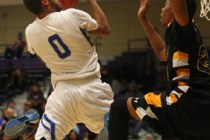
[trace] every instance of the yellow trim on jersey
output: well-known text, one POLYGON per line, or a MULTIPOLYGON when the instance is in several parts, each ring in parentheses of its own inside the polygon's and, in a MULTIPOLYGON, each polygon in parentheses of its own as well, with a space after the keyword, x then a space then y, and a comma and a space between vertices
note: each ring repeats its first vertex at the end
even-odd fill
POLYGON ((147 103, 147 104, 152 105, 154 105, 156 107, 162 107, 161 98, 161 94, 157 94, 159 95, 152 93, 154 92, 150 92, 148 93, 144 96, 144 97, 147 103))
POLYGON ((176 52, 175 52, 173 56, 173 61, 175 59, 188 60, 189 58, 189 54, 187 53, 182 52, 178 51, 176 52))
POLYGON ((190 69, 188 68, 184 68, 186 69, 178 69, 176 72, 178 77, 179 76, 190 76, 190 69))
POLYGON ((178 100, 176 96, 172 93, 170 93, 169 96, 172 103, 176 103, 178 100))
POLYGON ((188 86, 189 84, 189 82, 178 81, 178 86, 188 86))

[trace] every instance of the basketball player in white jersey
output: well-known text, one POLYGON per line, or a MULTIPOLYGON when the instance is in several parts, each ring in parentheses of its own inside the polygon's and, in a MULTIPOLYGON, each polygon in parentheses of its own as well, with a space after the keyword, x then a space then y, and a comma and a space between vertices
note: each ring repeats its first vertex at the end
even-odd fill
MULTIPOLYGON (((42 60, 51 71, 51 81, 54 90, 48 98, 44 113, 40 121, 35 137, 36 140, 62 140, 67 133, 78 123, 84 123, 90 131, 97 133, 100 132, 104 125, 104 116, 109 110, 110 105, 113 100, 113 93, 109 85, 100 81, 100 67, 98 63, 98 56, 94 45, 90 40, 86 32, 100 36, 109 34, 110 30, 106 16, 95 0, 86 0, 89 8, 92 14, 92 18, 88 13, 77 9, 71 8, 63 11, 61 7, 62 3, 58 0, 23 0, 25 7, 31 12, 36 15, 36 19, 27 27, 25 32, 29 52, 36 55, 42 59, 42 60)), ((31 116, 24 115, 8 123, 6 129, 6 133, 11 139, 21 135, 26 135, 25 128, 19 126, 30 122, 37 119, 37 114, 29 113, 31 116), (16 130, 22 130, 22 132, 12 131, 16 126, 16 130)))

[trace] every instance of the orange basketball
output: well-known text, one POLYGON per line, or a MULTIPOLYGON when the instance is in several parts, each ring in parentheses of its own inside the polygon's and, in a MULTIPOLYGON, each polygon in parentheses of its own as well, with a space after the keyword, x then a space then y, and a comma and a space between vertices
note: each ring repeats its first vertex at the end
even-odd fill
POLYGON ((61 2, 62 6, 63 11, 64 10, 72 7, 75 7, 79 0, 62 0, 62 4, 61 2))

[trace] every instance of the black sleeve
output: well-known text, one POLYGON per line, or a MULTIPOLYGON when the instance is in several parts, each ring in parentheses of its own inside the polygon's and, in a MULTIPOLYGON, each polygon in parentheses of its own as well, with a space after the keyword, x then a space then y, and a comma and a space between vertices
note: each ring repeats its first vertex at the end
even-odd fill
POLYGON ((196 28, 193 22, 189 22, 186 26, 180 26, 176 21, 176 28, 177 34, 180 38, 180 40, 183 44, 187 43, 191 43, 190 44, 194 42, 195 40, 196 42, 196 28))

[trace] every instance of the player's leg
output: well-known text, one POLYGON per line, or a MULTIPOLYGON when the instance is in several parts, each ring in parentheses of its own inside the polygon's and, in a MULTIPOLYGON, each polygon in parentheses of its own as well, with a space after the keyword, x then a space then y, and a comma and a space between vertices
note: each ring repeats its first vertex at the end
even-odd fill
POLYGON ((108 140, 108 128, 107 130, 108 116, 110 115, 106 114, 109 112, 111 103, 113 102, 113 93, 111 88, 108 84, 104 83, 102 83, 100 79, 89 82, 87 85, 83 86, 83 89, 80 88, 82 96, 80 99, 81 104, 78 107, 80 108, 78 116, 78 120, 86 125, 87 128, 91 131, 97 134, 99 134, 98 136, 98 140, 108 140))
POLYGON ((120 133, 122 133, 119 137, 118 133, 112 133, 113 136, 109 136, 114 138, 112 139, 117 139, 115 138, 121 139, 126 138, 128 134, 128 122, 130 118, 130 115, 137 120, 141 120, 135 112, 131 104, 131 99, 133 98, 128 98, 128 100, 126 99, 119 99, 113 103, 111 108, 112 108, 111 112, 113 112, 110 114, 114 114, 114 115, 111 116, 113 121, 112 124, 114 125, 111 127, 109 127, 108 124, 112 125, 111 124, 109 121, 109 113, 106 114, 104 118, 105 125, 101 132, 99 133, 98 140, 106 140, 110 139, 107 137, 109 137, 108 126, 110 129, 114 129, 116 131, 120 129, 120 133), (115 115, 116 117, 116 119, 120 119, 118 121, 114 121, 115 115), (126 103, 128 107, 128 110, 126 110, 126 103), (124 109, 123 111, 119 110, 119 108, 124 109), (119 124, 123 125, 122 126, 122 127, 118 125, 119 124), (120 113, 122 113, 123 115, 120 115, 120 113), (121 117, 119 117, 118 115, 122 116, 121 117), (127 116, 124 115, 125 114, 127 114, 127 116), (120 118, 122 117, 124 119, 122 119, 120 118), (113 113, 117 113, 115 114, 113 113), (132 114, 129 114, 130 113, 132 114), (115 124, 116 123, 118 124, 115 124))
POLYGON ((61 87, 59 83, 55 89, 48 98, 45 108, 45 111, 40 121, 35 137, 36 140, 44 139, 51 140, 62 140, 76 124, 75 115, 74 108, 75 106, 73 105, 75 100, 73 94, 77 94, 72 92, 69 88, 75 89, 74 88, 74 87, 70 85, 64 84, 63 83, 61 87))
POLYGON ((119 98, 121 99, 116 99, 112 104, 110 109, 109 124, 108 129, 109 127, 109 140, 114 140, 118 139, 123 140, 127 140, 128 138, 128 122, 130 118, 130 114, 128 109, 127 106, 127 98, 119 98))
POLYGON ((29 111, 16 118, 12 119, 8 121, 5 127, 5 135, 10 139, 14 139, 18 137, 23 137, 23 139, 28 139, 33 138, 34 135, 36 131, 38 124, 40 116, 36 111, 29 111))
MULTIPOLYGON (((116 100, 112 103, 110 111, 109 124, 109 140, 114 140, 118 139, 123 140, 127 140, 128 138, 128 122, 132 116, 135 120, 139 120, 140 121, 146 119, 144 118, 149 118, 145 121, 149 121, 149 124, 153 126, 153 128, 161 128, 157 120, 157 118, 155 114, 151 109, 147 103, 145 99, 145 97, 137 98, 131 98, 131 97, 127 99, 123 98, 121 98, 116 100)), ((151 102, 154 106, 159 105, 161 105, 161 98, 160 94, 158 95, 151 95, 151 93, 150 93, 151 97, 149 97, 151 102)))

